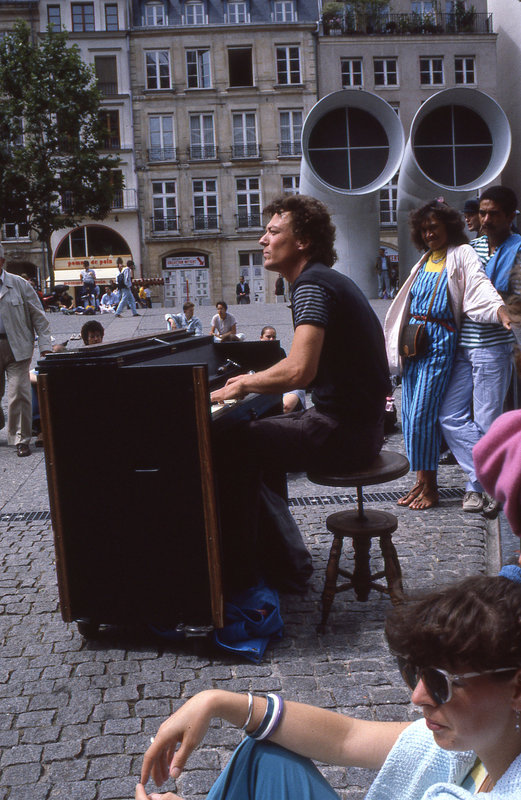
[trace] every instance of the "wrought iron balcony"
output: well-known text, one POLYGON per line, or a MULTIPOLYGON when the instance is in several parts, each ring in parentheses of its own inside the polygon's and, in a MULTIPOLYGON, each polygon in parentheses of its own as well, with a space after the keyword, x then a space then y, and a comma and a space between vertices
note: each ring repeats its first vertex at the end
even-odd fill
POLYGON ((189 156, 190 160, 215 160, 217 157, 217 147, 211 144, 209 145, 190 145, 189 152, 189 156))
POLYGON ((148 150, 148 160, 152 162, 169 161, 177 161, 177 152, 176 148, 172 146, 166 147, 153 147, 148 150))
POLYGON ((324 35, 360 35, 383 34, 397 35, 426 34, 459 34, 463 33, 480 34, 486 34, 493 33, 492 14, 477 12, 470 9, 451 13, 431 12, 423 13, 392 13, 366 14, 348 10, 341 14, 322 19, 322 23, 324 35))
POLYGON ((215 214, 196 214, 192 216, 193 224, 193 231, 206 231, 213 230, 211 231, 219 230, 220 227, 219 222, 219 215, 215 214))
POLYGON ((232 144, 231 155, 232 159, 243 159, 260 158, 260 148, 257 142, 254 143, 232 144))
POLYGON ((262 227, 261 215, 260 211, 255 213, 239 212, 236 217, 237 228, 241 229, 258 228, 262 227))
POLYGON ((122 189, 114 193, 111 205, 111 209, 116 210, 133 209, 137 209, 137 194, 135 189, 129 189, 122 189))
POLYGON ((155 214, 150 220, 152 233, 157 234, 178 233, 180 229, 179 222, 179 217, 176 215, 167 215, 155 214))
POLYGON ((114 96, 118 94, 118 87, 117 82, 98 81, 97 86, 100 92, 103 97, 114 96))
POLYGON ((287 141, 281 142, 278 146, 278 151, 279 157, 300 157, 302 154, 302 149, 300 140, 298 141, 287 141))

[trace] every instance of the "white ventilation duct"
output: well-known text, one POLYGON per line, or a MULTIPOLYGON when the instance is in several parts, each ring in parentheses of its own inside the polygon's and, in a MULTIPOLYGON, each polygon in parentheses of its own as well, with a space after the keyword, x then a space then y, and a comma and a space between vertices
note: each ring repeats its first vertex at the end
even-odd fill
POLYGON ((461 209, 465 200, 476 195, 477 191, 496 179, 504 167, 510 153, 511 135, 507 117, 495 100, 479 90, 461 87, 440 91, 424 102, 413 119, 398 182, 398 238, 400 274, 403 281, 420 255, 410 239, 408 219, 410 211, 423 205, 433 198, 441 196, 452 206, 461 209))
POLYGON ((336 228, 336 248, 339 258, 334 268, 353 279, 367 296, 376 297, 376 273, 374 268, 379 246, 379 190, 390 181, 400 166, 404 149, 404 133, 398 116, 389 104, 376 95, 363 90, 347 89, 329 94, 318 102, 310 111, 304 123, 302 135, 302 158, 299 191, 322 201, 328 208, 336 228))

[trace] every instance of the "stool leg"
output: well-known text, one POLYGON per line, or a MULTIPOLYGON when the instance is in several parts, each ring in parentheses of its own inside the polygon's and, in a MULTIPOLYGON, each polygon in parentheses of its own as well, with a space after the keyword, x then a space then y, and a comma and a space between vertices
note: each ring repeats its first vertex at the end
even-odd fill
POLYGON ((397 553, 390 534, 380 536, 380 546, 384 560, 385 574, 389 590, 390 597, 394 605, 403 602, 404 598, 401 569, 397 553))
POLYGON ((370 557, 371 540, 365 537, 361 537, 353 535, 354 561, 354 568, 352 582, 355 593, 358 600, 363 602, 367 601, 370 592, 371 586, 370 557))
POLYGON ((339 567, 339 562, 343 544, 343 537, 334 536, 330 551, 326 573, 326 578, 324 588, 322 595, 322 615, 321 622, 317 628, 318 632, 324 633, 327 621, 336 591, 336 586, 339 567))

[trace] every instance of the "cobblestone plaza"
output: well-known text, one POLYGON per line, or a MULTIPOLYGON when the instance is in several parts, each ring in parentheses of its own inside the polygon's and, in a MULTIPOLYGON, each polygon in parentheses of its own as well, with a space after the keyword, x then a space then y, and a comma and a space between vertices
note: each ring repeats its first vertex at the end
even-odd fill
MULTIPOLYGON (((214 687, 244 691, 280 691, 285 698, 304 701, 370 719, 411 719, 417 715, 383 638, 383 621, 390 599, 373 591, 367 603, 358 603, 350 591, 335 598, 326 633, 319 635, 320 599, 331 538, 325 531, 326 515, 349 505, 351 496, 311 484, 304 474, 291 474, 288 479, 291 508, 313 557, 315 571, 305 596, 287 595, 280 597, 285 627, 284 638, 270 646, 258 667, 217 650, 205 642, 172 644, 142 631, 103 629, 96 640, 86 641, 72 624, 65 624, 60 616, 43 452, 36 450, 30 458, 19 459, 7 445, 5 430, 0 432, 1 659, 0 664, 0 800, 132 800, 144 751, 161 721, 197 690, 214 687)), ((367 490, 368 506, 393 512, 400 523, 394 537, 407 593, 436 586, 471 574, 497 571, 499 556, 498 525, 486 523, 482 516, 461 513, 464 476, 458 467, 440 467, 442 498, 439 508, 423 513, 395 506, 398 493, 410 484, 410 477, 367 490)), ((240 738, 242 732, 215 722, 202 746, 192 757, 176 788, 186 800, 202 800, 240 738)), ((248 339, 256 339, 264 323, 274 325, 286 350, 291 344, 291 316, 286 305, 256 305, 229 307, 248 339)), ((102 316, 107 342, 162 331, 164 309, 152 308, 139 318, 102 316)), ((343 800, 362 798, 374 775, 368 770, 325 768, 324 772, 343 800)), ((84 318, 49 315, 55 341, 63 341, 79 331, 84 318)), ((404 452, 400 430, 390 436, 384 448, 404 452)), ((145 575, 136 592, 154 592, 154 575, 145 575)), ((206 332, 214 309, 198 309, 206 332)), ((99 458, 111 458, 100 433, 99 458)), ((93 519, 101 512, 106 498, 96 498, 93 519)), ((380 317, 386 312, 386 300, 373 303, 380 317)), ((106 420, 110 429, 117 434, 117 420, 106 420)), ((379 568, 378 547, 373 546, 375 568, 379 568)), ((176 579, 176 564, 172 563, 172 580, 176 579)), ((346 543, 346 562, 349 567, 349 548, 346 543)), ((81 487, 70 487, 80 497, 81 487)))

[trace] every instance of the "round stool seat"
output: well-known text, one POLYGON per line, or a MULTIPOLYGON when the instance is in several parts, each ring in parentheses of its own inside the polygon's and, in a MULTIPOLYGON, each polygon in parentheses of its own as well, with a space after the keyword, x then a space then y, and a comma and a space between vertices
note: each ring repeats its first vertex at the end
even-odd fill
POLYGON ((409 472, 410 466, 406 457, 393 451, 381 451, 375 460, 366 468, 350 472, 340 473, 308 472, 307 476, 310 481, 320 485, 350 487, 357 487, 388 482, 404 476, 409 472))
POLYGON ((348 537, 359 536, 366 536, 370 538, 394 532, 397 529, 398 521, 396 516, 388 512, 369 509, 365 509, 363 518, 359 516, 358 511, 342 511, 329 515, 326 520, 326 526, 328 530, 336 536, 348 537))

